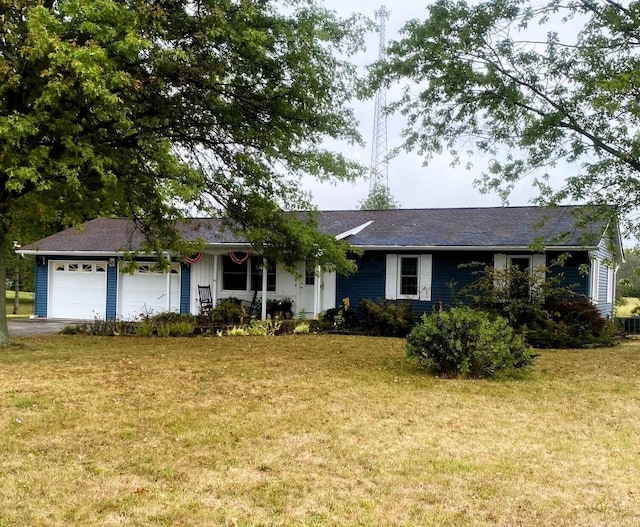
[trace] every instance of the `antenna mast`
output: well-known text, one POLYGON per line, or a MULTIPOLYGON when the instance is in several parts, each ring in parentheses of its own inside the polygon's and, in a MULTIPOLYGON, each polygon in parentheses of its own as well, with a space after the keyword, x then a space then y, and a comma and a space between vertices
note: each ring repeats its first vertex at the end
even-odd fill
MULTIPOLYGON (((389 194, 388 179, 387 140, 387 118, 384 113, 384 109, 386 105, 386 89, 381 85, 376 92, 375 101, 374 126, 369 181, 369 196, 372 197, 376 190, 383 189, 388 196, 389 194)), ((375 16, 379 21, 379 50, 378 59, 381 60, 385 58, 386 54, 385 21, 389 18, 390 13, 384 5, 375 11, 375 16)))

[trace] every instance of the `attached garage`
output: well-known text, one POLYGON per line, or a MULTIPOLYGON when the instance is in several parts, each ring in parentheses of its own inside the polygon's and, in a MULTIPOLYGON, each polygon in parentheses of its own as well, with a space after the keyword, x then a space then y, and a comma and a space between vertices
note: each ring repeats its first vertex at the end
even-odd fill
POLYGON ((168 311, 179 312, 180 308, 180 265, 176 263, 171 265, 170 273, 156 270, 153 263, 141 263, 136 263, 136 268, 133 273, 121 272, 119 276, 119 301, 118 318, 127 320, 138 318, 144 314, 155 314, 168 311))
POLYGON ((54 261, 49 261, 49 301, 48 318, 86 319, 91 318, 104 319, 106 312, 107 262, 75 261, 54 261))

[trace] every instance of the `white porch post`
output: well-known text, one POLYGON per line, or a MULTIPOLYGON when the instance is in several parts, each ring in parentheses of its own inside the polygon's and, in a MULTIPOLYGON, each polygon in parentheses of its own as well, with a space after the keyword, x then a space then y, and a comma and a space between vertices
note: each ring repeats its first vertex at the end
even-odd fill
POLYGON ((262 296, 261 315, 261 319, 266 321, 267 311, 267 263, 266 258, 263 257, 262 266, 262 296))
POLYGON ((171 311, 171 258, 169 254, 165 255, 169 263, 169 267, 167 273, 167 282, 166 303, 166 311, 169 312, 171 311))
POLYGON ((314 311, 313 315, 314 319, 318 317, 322 310, 322 292, 321 288, 322 272, 321 265, 316 265, 314 273, 315 273, 314 288, 314 311))
POLYGON ((218 289, 217 285, 218 279, 218 271, 219 261, 222 255, 217 254, 213 254, 213 271, 212 303, 214 307, 217 305, 217 297, 218 289))

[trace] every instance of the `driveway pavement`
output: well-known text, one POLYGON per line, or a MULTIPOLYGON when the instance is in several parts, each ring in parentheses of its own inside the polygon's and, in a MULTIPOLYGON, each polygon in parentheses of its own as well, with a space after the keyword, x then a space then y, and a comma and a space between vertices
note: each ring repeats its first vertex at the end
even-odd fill
POLYGON ((79 322, 78 320, 62 319, 51 319, 35 318, 33 319, 9 319, 8 324, 9 334, 12 336, 33 336, 53 334, 59 333, 65 326, 79 322))

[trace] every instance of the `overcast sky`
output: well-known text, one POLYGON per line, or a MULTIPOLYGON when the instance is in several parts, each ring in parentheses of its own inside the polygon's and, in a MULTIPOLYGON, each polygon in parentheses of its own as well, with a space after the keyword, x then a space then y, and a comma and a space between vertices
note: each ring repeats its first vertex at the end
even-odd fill
MULTIPOLYGON (((435 159, 427 166, 423 166, 423 160, 414 153, 401 155, 389 162, 389 185, 391 194, 402 208, 501 206, 501 199, 496 195, 482 195, 473 185, 473 181, 480 175, 481 165, 474 171, 468 171, 462 166, 450 168, 450 161, 445 155, 435 159)), ((344 18, 355 11, 374 18, 375 11, 384 4, 391 13, 386 23, 386 41, 399 38, 399 31, 405 22, 413 18, 424 19, 427 2, 419 0, 395 0, 387 2, 373 3, 369 0, 325 0, 324 5, 344 18)), ((366 198, 369 186, 367 180, 358 181, 355 185, 349 184, 330 185, 310 179, 305 182, 305 189, 313 193, 313 202, 322 210, 359 209, 359 202, 366 198)), ((373 133, 374 100, 353 104, 360 127, 360 131, 367 144, 365 148, 354 149, 341 144, 336 147, 369 168, 373 133)), ((360 54, 352 59, 364 72, 366 65, 375 61, 378 55, 379 34, 373 32, 368 39, 366 52, 360 54)), ((525 181, 511 194, 509 205, 527 205, 535 193, 530 181, 525 181)), ((388 116, 388 145, 390 149, 400 144, 401 132, 404 122, 402 116, 388 116)), ((387 102, 393 100, 393 92, 387 92, 387 102)))

